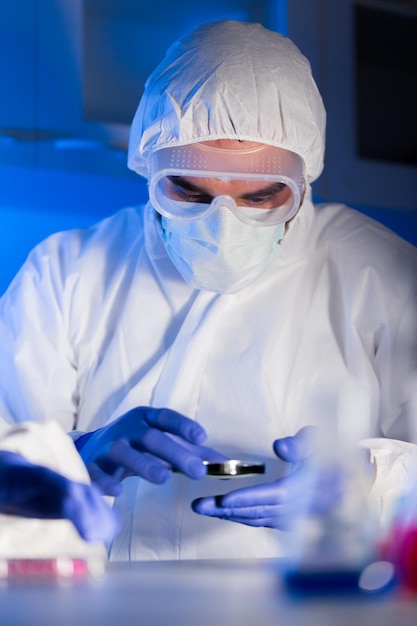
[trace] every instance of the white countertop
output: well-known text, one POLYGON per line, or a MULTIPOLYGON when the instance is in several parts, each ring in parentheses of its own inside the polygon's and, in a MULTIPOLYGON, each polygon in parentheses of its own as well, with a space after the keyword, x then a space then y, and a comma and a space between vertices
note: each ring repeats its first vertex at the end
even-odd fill
POLYGON ((37 580, 4 584, 0 587, 0 622, 2 626, 85 626, 127 626, 131 624, 137 626, 278 626, 357 626, 375 624, 379 626, 414 626, 417 622, 417 598, 395 590, 380 596, 292 597, 284 589, 273 562, 243 561, 205 561, 110 563, 104 580, 57 583, 37 580))

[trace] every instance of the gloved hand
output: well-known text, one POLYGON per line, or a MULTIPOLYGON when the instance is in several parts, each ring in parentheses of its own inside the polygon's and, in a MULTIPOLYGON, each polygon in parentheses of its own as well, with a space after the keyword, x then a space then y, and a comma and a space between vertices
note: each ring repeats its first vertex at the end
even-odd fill
POLYGON ((308 458, 315 448, 314 436, 315 428, 309 426, 300 429, 296 435, 276 440, 273 445, 274 451, 278 457, 294 466, 289 474, 271 483, 242 488, 221 496, 200 498, 192 502, 192 509, 197 513, 258 527, 268 527, 286 530, 290 528, 295 518, 306 510, 318 512, 332 506, 340 497, 340 483, 336 468, 334 473, 320 475, 319 484, 316 483, 317 476, 309 470, 308 458))
POLYGON ((4 514, 30 518, 53 519, 65 518, 72 522, 83 539, 89 541, 109 543, 113 538, 119 526, 114 513, 106 503, 97 489, 92 485, 75 482, 48 468, 31 463, 19 454, 7 451, 0 451, 0 513, 4 514))
POLYGON ((75 443, 83 459, 91 477, 105 494, 116 496, 122 492, 121 481, 128 476, 140 476, 153 483, 160 484, 167 480, 172 470, 179 471, 193 479, 202 478, 207 472, 202 460, 213 460, 220 457, 216 452, 201 445, 206 440, 206 434, 203 428, 197 423, 172 410, 146 407, 136 407, 107 426, 82 436, 75 443))

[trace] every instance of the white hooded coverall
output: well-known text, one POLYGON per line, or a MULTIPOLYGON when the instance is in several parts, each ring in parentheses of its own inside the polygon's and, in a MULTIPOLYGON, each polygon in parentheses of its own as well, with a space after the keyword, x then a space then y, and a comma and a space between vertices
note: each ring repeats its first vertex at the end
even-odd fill
MULTIPOLYGON (((201 27, 173 46, 149 79, 132 127, 128 165, 146 177, 147 159, 155 148, 221 138, 255 140, 291 150, 303 156, 306 168, 307 189, 301 208, 289 225, 275 257, 265 271, 249 286, 231 295, 193 289, 184 282, 165 251, 159 220, 152 206, 127 208, 93 227, 53 235, 34 249, 0 303, 0 414, 5 424, 15 421, 55 419, 68 431, 90 431, 105 425, 137 405, 166 406, 196 420, 208 431, 207 445, 235 458, 260 458, 268 461, 268 480, 283 473, 271 447, 275 439, 292 434, 324 413, 344 429, 374 440, 369 443, 377 461, 376 498, 395 495, 407 479, 407 464, 414 450, 411 406, 412 379, 417 369, 417 250, 377 223, 341 205, 313 206, 309 184, 320 174, 323 162, 325 114, 307 62, 289 40, 260 26, 226 21, 201 27)), ((174 559, 276 556, 282 554, 286 534, 273 529, 255 528, 193 514, 189 503, 196 497, 229 491, 246 483, 205 478, 198 482, 174 473, 165 485, 154 485, 137 478, 128 478, 116 503, 123 526, 110 551, 113 559, 174 559)))

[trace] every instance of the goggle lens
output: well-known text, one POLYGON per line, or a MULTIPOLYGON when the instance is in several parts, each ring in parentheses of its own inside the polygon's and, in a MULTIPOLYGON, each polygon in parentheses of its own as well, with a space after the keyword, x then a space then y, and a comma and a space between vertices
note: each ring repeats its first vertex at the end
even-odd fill
POLYGON ((150 187, 150 193, 151 201, 155 209, 163 215, 171 219, 182 221, 191 221, 207 216, 220 206, 225 206, 234 212, 238 218, 245 222, 260 225, 276 225, 289 220, 297 211, 300 201, 299 191, 294 182, 282 176, 270 177, 266 182, 264 178, 260 179, 235 178, 226 181, 224 177, 218 179, 190 176, 168 175, 152 180, 150 187))

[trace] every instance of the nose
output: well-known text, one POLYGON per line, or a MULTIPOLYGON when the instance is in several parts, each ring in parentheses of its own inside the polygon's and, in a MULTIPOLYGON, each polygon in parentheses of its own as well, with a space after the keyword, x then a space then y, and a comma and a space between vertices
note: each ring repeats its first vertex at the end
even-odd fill
POLYGON ((211 203, 211 207, 212 211, 226 208, 234 213, 237 207, 235 200, 231 196, 225 195, 219 195, 214 197, 211 203))

